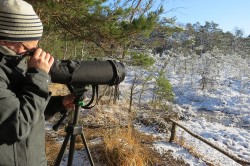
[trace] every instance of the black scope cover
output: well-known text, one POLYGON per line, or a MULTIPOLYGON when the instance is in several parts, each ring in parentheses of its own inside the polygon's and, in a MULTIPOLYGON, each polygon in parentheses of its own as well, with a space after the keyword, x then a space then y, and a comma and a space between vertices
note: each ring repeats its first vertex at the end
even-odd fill
POLYGON ((60 83, 68 85, 77 86, 81 86, 90 84, 95 85, 117 85, 124 80, 125 76, 125 67, 122 62, 117 62, 112 60, 102 61, 77 61, 67 60, 59 61, 57 60, 53 65, 50 71, 51 79, 52 77, 52 82, 56 83, 60 83))

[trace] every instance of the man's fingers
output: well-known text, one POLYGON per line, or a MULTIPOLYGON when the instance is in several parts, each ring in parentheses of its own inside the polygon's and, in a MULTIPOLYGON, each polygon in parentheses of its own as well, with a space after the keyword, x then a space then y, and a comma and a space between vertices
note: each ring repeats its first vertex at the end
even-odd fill
POLYGON ((35 52, 33 57, 36 58, 40 57, 40 53, 41 54, 43 50, 40 48, 38 48, 35 52))
POLYGON ((51 67, 54 62, 54 57, 52 56, 51 55, 48 61, 48 62, 51 67))
POLYGON ((51 54, 44 51, 40 48, 38 48, 35 52, 33 57, 30 60, 28 64, 29 69, 30 68, 35 67, 35 68, 39 68, 47 72, 48 73, 54 61, 54 57, 50 55, 51 54))

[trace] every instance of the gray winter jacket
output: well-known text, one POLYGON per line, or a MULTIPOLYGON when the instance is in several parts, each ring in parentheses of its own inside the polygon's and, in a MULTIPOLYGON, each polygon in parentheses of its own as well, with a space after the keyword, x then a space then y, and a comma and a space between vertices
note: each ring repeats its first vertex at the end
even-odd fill
POLYGON ((19 64, 14 64, 17 62, 16 57, 7 56, 0 55, 0 166, 43 166, 47 165, 45 150, 45 114, 53 115, 55 113, 64 109, 61 103, 62 97, 51 97, 48 88, 50 81, 50 75, 39 69, 31 68, 26 71, 24 61, 23 59, 19 64))

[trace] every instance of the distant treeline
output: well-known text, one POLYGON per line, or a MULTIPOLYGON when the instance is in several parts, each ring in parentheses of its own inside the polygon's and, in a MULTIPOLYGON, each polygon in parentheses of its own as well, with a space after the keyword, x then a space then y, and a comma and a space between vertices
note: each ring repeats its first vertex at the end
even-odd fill
POLYGON ((182 53, 187 54, 191 51, 199 55, 203 53, 210 52, 215 49, 219 50, 225 54, 234 54, 236 53, 241 55, 244 57, 249 56, 250 48, 250 37, 244 37, 244 32, 240 29, 234 29, 234 33, 228 32, 224 32, 219 28, 219 24, 212 22, 206 22, 205 25, 202 25, 198 22, 194 24, 186 24, 181 32, 176 32, 168 36, 164 36, 164 33, 156 29, 152 33, 149 42, 153 42, 159 40, 158 44, 154 47, 155 53, 163 53, 164 51, 172 49, 173 50, 179 51, 182 53))

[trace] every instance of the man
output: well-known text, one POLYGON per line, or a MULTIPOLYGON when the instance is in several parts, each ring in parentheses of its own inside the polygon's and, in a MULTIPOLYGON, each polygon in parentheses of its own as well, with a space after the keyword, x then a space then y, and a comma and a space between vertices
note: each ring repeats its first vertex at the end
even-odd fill
POLYGON ((34 11, 31 5, 22 0, 0 0, 0 166, 14 165, 23 166, 43 166, 47 165, 45 150, 45 115, 50 116, 58 112, 65 112, 68 107, 74 107, 74 95, 69 95, 65 97, 57 96, 51 97, 48 88, 51 81, 49 73, 51 67, 54 62, 54 58, 47 52, 38 47, 38 43, 42 36, 43 28, 41 21, 34 11), (35 52, 32 57, 28 56, 31 52, 35 52))

